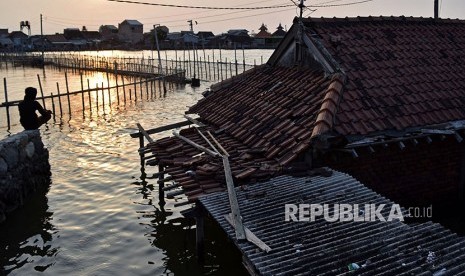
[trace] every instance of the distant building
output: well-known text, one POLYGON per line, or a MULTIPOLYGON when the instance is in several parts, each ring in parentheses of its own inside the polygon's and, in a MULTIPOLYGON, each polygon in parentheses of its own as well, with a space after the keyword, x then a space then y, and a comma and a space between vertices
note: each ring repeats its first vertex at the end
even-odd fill
POLYGON ((27 35, 20 31, 12 31, 8 36, 8 37, 13 43, 13 47, 16 49, 24 49, 26 46, 27 48, 28 40, 28 35, 27 35))
POLYGON ((3 38, 8 37, 9 34, 8 29, 0 29, 0 38, 3 38))
POLYGON ((44 44, 46 49, 58 50, 65 49, 71 49, 73 48, 73 44, 69 41, 66 38, 63 34, 57 34, 59 33, 52 35, 44 35, 44 44))
POLYGON ((259 28, 260 32, 255 35, 255 38, 268 38, 272 36, 270 32, 269 34, 267 27, 262 23, 261 27, 259 28))
POLYGON ((103 41, 113 40, 118 38, 118 29, 116 26, 112 25, 101 25, 99 29, 99 32, 103 41))
POLYGON ((13 48, 14 44, 12 40, 10 38, 6 37, 0 37, 0 49, 9 49, 13 48))
POLYGON ((82 31, 77 28, 65 28, 63 34, 66 39, 77 49, 85 48, 87 44, 87 40, 84 37, 82 33, 82 31))
POLYGON ((119 24, 118 29, 118 37, 121 41, 135 44, 143 40, 143 24, 136 20, 124 20, 123 22, 119 24))
POLYGON ((284 31, 284 29, 281 24, 280 22, 279 26, 278 26, 276 31, 271 35, 273 38, 277 38, 281 39, 282 38, 286 35, 286 31, 284 31))

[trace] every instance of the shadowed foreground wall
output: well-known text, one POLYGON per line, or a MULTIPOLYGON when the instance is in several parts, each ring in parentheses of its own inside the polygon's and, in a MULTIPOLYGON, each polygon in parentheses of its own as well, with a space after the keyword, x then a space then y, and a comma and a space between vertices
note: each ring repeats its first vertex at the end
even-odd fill
POLYGON ((6 219, 6 215, 10 212, 21 206, 28 196, 42 187, 47 187, 50 183, 50 174, 49 154, 41 139, 39 130, 32 130, 22 132, 11 136, 1 141, 0 142, 0 223, 6 219))

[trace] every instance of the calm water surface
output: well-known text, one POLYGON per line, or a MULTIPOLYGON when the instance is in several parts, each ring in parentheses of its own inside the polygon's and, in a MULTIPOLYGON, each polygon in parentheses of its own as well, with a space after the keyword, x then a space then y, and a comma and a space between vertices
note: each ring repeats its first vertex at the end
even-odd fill
MULTIPOLYGON (((114 102, 111 110, 90 113, 74 112, 41 128, 43 140, 50 153, 52 171, 51 184, 48 190, 34 196, 21 208, 10 215, 5 223, 0 224, 0 274, 19 275, 243 275, 246 271, 242 268, 240 255, 213 222, 207 222, 206 237, 206 266, 197 265, 195 257, 195 224, 179 215, 180 208, 174 208, 175 200, 168 200, 163 210, 159 207, 156 180, 150 179, 143 180, 137 151, 139 139, 130 139, 129 134, 136 131, 137 122, 148 128, 180 121, 186 108, 201 98, 201 94, 211 83, 203 83, 201 87, 194 89, 189 86, 173 87, 166 97, 155 96, 143 101, 131 102, 117 107, 114 102)), ((63 71, 15 68, 4 68, 0 70, 0 76, 8 79, 8 87, 14 98, 21 98, 24 86, 37 86, 37 74, 42 76, 45 91, 52 89, 57 81, 63 83, 63 71)), ((80 88, 79 76, 70 74, 70 87, 80 88)), ((22 129, 16 122, 9 132, 14 134, 22 129)), ((92 74, 86 78, 101 80, 101 75, 92 74)), ((156 172, 156 168, 148 167, 146 173, 150 175, 156 172)), ((171 133, 166 132, 152 136, 159 139, 171 133)), ((0 111, 0 121, 4 122, 4 107, 0 111)), ((1 128, 2 136, 8 135, 7 129, 1 128)), ((12 107, 12 113, 18 112, 12 107)))

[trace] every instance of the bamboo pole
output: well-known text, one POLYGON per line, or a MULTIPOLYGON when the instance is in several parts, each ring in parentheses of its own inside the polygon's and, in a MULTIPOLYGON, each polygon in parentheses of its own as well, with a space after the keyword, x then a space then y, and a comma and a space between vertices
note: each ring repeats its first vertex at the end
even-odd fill
POLYGON ((125 105, 126 105, 126 90, 124 80, 124 76, 122 76, 122 81, 123 93, 123 97, 125 105))

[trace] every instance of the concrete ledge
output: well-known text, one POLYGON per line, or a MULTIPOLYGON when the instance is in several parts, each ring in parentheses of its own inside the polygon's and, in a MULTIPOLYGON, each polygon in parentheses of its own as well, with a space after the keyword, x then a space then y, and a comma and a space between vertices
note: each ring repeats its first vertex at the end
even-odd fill
POLYGON ((6 219, 6 215, 21 206, 26 198, 40 188, 49 185, 51 176, 49 160, 49 153, 42 142, 39 130, 29 130, 13 135, 0 141, 0 223, 6 219))

